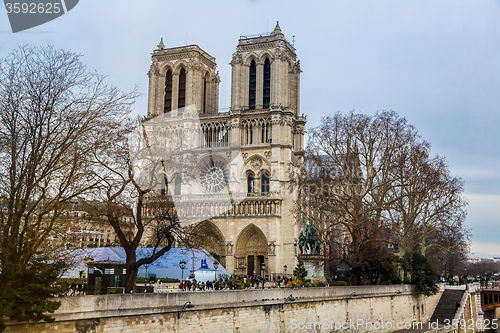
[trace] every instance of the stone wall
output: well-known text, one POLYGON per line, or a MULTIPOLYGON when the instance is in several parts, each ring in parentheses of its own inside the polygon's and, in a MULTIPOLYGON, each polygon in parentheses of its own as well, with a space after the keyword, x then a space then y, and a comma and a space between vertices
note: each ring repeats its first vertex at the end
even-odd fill
POLYGON ((392 285, 390 286, 372 286, 254 290, 189 292, 124 295, 95 295, 62 298, 62 306, 54 313, 55 323, 24 323, 8 322, 7 332, 161 332, 307 332, 312 330, 323 332, 364 332, 373 331, 388 332, 397 330, 398 326, 411 325, 413 321, 427 323, 441 295, 425 297, 416 293, 410 285, 392 285), (194 307, 180 313, 185 302, 190 302, 194 307), (285 300, 289 295, 293 295, 294 300, 285 300))

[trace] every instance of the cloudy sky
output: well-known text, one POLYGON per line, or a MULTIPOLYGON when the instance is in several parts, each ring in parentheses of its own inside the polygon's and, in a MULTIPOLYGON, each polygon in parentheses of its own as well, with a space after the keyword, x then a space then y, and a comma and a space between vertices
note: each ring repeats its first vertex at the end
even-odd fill
POLYGON ((468 223, 473 233, 472 253, 484 257, 500 256, 500 146, 500 0, 382 0, 372 1, 351 0, 299 1, 247 0, 181 1, 159 0, 132 1, 128 0, 81 0, 75 8, 63 16, 45 24, 13 35, 5 9, 0 11, 0 57, 5 57, 16 45, 35 44, 50 44, 83 54, 83 60, 88 67, 108 76, 108 80, 123 90, 132 90, 136 84, 144 95, 137 100, 135 113, 146 114, 147 74, 150 64, 150 54, 162 37, 167 48, 195 43, 216 58, 222 81, 220 87, 220 108, 230 107, 230 61, 240 36, 272 31, 278 20, 287 39, 295 44, 303 72, 301 78, 301 112, 307 114, 309 127, 318 125, 322 116, 338 111, 347 112, 353 109, 368 114, 387 109, 395 110, 414 124, 424 138, 432 144, 433 153, 445 156, 453 174, 465 180, 465 195, 468 202, 468 223))

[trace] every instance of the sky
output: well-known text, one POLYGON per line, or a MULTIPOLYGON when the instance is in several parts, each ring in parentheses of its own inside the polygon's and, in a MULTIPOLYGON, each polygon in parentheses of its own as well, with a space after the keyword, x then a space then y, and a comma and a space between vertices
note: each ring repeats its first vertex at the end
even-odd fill
POLYGON ((166 48, 196 44, 216 58, 221 78, 219 106, 227 109, 230 105, 231 58, 240 36, 272 31, 277 21, 288 40, 294 44, 301 63, 301 112, 307 116, 307 128, 319 125, 322 117, 333 113, 353 110, 372 115, 378 110, 395 110, 415 126, 425 140, 431 143, 433 153, 446 157, 451 173, 465 181, 465 198, 469 202, 467 223, 473 234, 471 255, 483 257, 500 256, 500 111, 500 0, 376 0, 334 0, 316 1, 238 0, 193 1, 147 0, 143 1, 117 0, 81 0, 76 7, 57 19, 22 32, 13 33, 5 10, 0 9, 0 59, 19 45, 52 45, 82 54, 88 68, 107 76, 108 81, 124 91, 131 91, 136 85, 142 94, 137 100, 134 113, 145 116, 147 108, 148 71, 151 63, 151 53, 163 37, 166 48))

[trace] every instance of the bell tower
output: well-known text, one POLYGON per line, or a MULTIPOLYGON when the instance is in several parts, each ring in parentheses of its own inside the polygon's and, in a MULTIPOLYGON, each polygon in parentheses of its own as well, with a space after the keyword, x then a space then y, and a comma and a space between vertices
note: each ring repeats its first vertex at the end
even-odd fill
POLYGON ((300 63, 297 59, 295 49, 286 39, 278 23, 272 33, 252 36, 241 36, 236 50, 231 61, 232 73, 231 106, 232 110, 265 109, 280 107, 293 110, 294 115, 300 115, 300 63))
POLYGON ((183 108, 193 104, 200 114, 216 114, 218 111, 219 75, 216 69, 216 60, 197 45, 191 45, 166 49, 162 39, 152 54, 152 64, 148 73, 149 79, 148 106, 148 114, 149 118, 172 112, 175 117, 183 113, 183 108))

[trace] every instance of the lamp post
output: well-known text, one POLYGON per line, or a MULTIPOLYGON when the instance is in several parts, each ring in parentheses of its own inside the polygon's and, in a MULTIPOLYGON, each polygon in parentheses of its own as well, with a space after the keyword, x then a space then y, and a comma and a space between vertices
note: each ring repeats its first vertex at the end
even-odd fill
POLYGON ((284 269, 285 275, 286 277, 287 265, 284 265, 284 269))
POLYGON ((181 279, 181 283, 183 283, 183 272, 185 268, 186 264, 187 263, 183 260, 179 262, 179 265, 182 271, 181 279))
POLYGON ((290 302, 294 302, 296 300, 295 297, 292 296, 294 295, 290 294, 289 296, 285 298, 285 301, 281 306, 282 311, 284 309, 284 305, 285 305, 290 302))
POLYGON ((265 264, 264 262, 261 264, 262 276, 263 274, 262 279, 262 289, 264 289, 265 282, 266 278, 265 269, 265 264))
POLYGON ((195 306, 189 301, 187 301, 183 306, 181 310, 177 313, 178 317, 178 319, 180 319, 185 311, 186 311, 186 309, 192 308, 195 306))
POLYGON ((148 269, 150 265, 148 264, 143 265, 145 266, 146 272, 145 276, 146 280, 145 281, 145 285, 148 285, 149 279, 148 273, 148 269))
POLYGON ((217 281, 217 270, 219 266, 219 264, 216 260, 213 265, 215 270, 215 281, 217 281))

